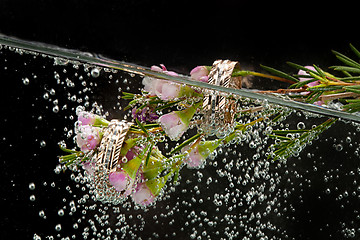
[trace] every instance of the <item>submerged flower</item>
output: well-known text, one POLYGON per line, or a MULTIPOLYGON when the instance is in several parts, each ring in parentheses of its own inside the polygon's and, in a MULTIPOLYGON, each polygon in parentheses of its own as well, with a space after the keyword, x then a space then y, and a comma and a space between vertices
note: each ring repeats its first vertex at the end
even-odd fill
MULTIPOLYGON (((144 86, 144 90, 148 92, 152 95, 157 95, 160 99, 165 100, 170 100, 175 98, 179 95, 181 87, 179 84, 173 83, 169 81, 157 79, 149 77, 145 77, 142 82, 144 86)), ((171 76, 177 76, 178 74, 169 70, 168 72, 165 66, 161 64, 161 68, 157 66, 152 66, 151 69, 152 70, 157 72, 161 72, 171 76)))
POLYGON ((188 149, 189 154, 187 159, 185 161, 188 167, 191 168, 198 168, 202 166, 205 162, 206 158, 212 153, 213 153, 216 148, 220 145, 221 141, 219 139, 217 140, 201 142, 197 142, 191 147, 190 152, 188 149))
POLYGON ((89 112, 83 111, 79 111, 78 113, 77 111, 78 121, 83 125, 92 125, 94 124, 96 119, 96 115, 89 112))
POLYGON ((105 119, 101 117, 100 116, 83 110, 83 108, 78 107, 76 111, 76 113, 78 117, 78 124, 81 125, 95 125, 104 126, 104 127, 108 126, 109 122, 105 119))
POLYGON ((139 183, 136 188, 135 191, 132 196, 133 199, 136 204, 144 206, 147 206, 154 202, 155 198, 155 196, 151 191, 146 184, 146 182, 141 182, 143 183, 139 183))
POLYGON ((158 119, 159 117, 153 110, 148 107, 146 107, 139 110, 136 108, 132 109, 132 115, 134 119, 138 119, 141 122, 152 122, 158 119))
POLYGON ((180 97, 181 89, 181 85, 164 80, 157 79, 148 77, 145 77, 142 82, 144 85, 144 90, 148 92, 149 92, 149 94, 158 96, 160 99, 165 100, 165 101, 174 99, 180 97))
POLYGON ((99 128, 90 126, 88 125, 82 125, 77 127, 77 133, 76 140, 78 147, 80 147, 82 152, 87 152, 94 149, 99 145, 101 140, 99 128))
POLYGON ((132 196, 133 199, 136 204, 143 206, 147 206, 154 202, 156 198, 160 193, 162 189, 165 185, 167 181, 167 180, 171 173, 162 177, 145 181, 138 184, 132 196))
POLYGON ((97 165, 93 162, 87 161, 88 162, 84 162, 82 165, 83 168, 90 177, 93 177, 95 173, 95 166, 97 165))
POLYGON ((194 115, 198 106, 199 106, 199 103, 198 103, 194 105, 193 106, 181 111, 175 111, 164 115, 159 118, 159 122, 162 128, 170 139, 174 141, 180 138, 188 128, 189 126, 190 121, 194 115))
POLYGON ((204 66, 198 66, 191 70, 190 74, 192 79, 203 82, 208 82, 208 76, 209 72, 207 68, 204 66))
POLYGON ((112 172, 109 175, 109 181, 112 186, 119 192, 123 192, 123 194, 127 196, 131 193, 140 167, 142 162, 142 158, 136 157, 130 160, 123 165, 119 170, 112 172))
POLYGON ((125 191, 124 190, 127 188, 129 181, 130 183, 128 174, 124 171, 114 171, 116 172, 111 172, 109 175, 109 181, 112 186, 119 192, 125 191))

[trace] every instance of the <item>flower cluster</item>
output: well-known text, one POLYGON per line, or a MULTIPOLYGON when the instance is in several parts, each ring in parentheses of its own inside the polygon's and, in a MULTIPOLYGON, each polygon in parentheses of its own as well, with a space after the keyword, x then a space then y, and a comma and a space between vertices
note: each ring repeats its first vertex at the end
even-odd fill
MULTIPOLYGON (((207 158, 214 153, 219 146, 235 142, 247 131, 257 124, 265 119, 273 123, 281 121, 286 113, 275 110, 269 111, 262 106, 251 107, 239 105, 230 95, 222 109, 212 105, 205 111, 206 104, 210 104, 205 93, 191 87, 166 80, 156 78, 152 75, 144 77, 142 81, 144 87, 139 94, 123 92, 123 99, 129 100, 129 104, 124 110, 128 110, 134 120, 128 122, 121 121, 126 128, 116 128, 121 123, 117 120, 108 121, 102 117, 78 107, 77 112, 78 120, 75 124, 76 142, 80 151, 60 147, 69 154, 60 157, 60 162, 68 166, 81 166, 95 183, 100 179, 106 179, 100 186, 109 188, 110 192, 115 192, 117 197, 123 199, 130 197, 138 206, 147 206, 153 203, 164 191, 168 182, 176 182, 182 167, 199 168, 204 166, 207 158), (218 122, 224 121, 231 126, 226 134, 208 139, 210 135, 201 128, 209 122, 216 130, 224 126, 213 126, 214 119, 202 119, 211 115, 208 111, 213 111, 217 109, 218 122), (158 147, 158 143, 171 140, 174 147, 167 153, 163 153, 158 147), (242 120, 243 113, 253 113, 257 111, 263 112, 254 117, 254 121, 242 120), (191 127, 195 127, 196 133, 192 136, 186 131, 191 127), (119 154, 105 154, 110 150, 119 154), (115 163, 108 166, 103 162, 115 163), (115 125, 116 131, 110 131, 115 125), (114 143, 114 138, 118 138, 118 142, 114 143), (99 179, 99 175, 106 177, 99 179)), ((276 91, 260 91, 264 93, 281 93, 300 101, 305 101, 312 104, 323 105, 331 99, 332 91, 345 96, 358 97, 360 93, 357 86, 358 81, 351 78, 341 80, 315 66, 302 66, 290 63, 300 71, 295 75, 289 75, 269 67, 262 66, 274 75, 238 70, 232 72, 232 76, 237 78, 250 75, 274 79, 293 84, 287 89, 280 89, 276 91)), ((317 127, 309 130, 272 130, 267 133, 269 138, 276 139, 269 149, 268 157, 277 160, 284 160, 303 147, 316 136, 331 126, 336 120, 330 119, 317 127), (296 137, 287 137, 289 133, 296 134, 296 137)), ((209 66, 197 66, 190 73, 191 80, 209 83, 209 66)), ((164 65, 150 67, 152 71, 176 77, 177 73, 168 70, 164 65)), ((358 100, 346 100, 349 104, 345 108, 351 111, 360 110, 358 100)), ((343 71, 348 70, 359 71, 348 67, 341 67, 343 71)))

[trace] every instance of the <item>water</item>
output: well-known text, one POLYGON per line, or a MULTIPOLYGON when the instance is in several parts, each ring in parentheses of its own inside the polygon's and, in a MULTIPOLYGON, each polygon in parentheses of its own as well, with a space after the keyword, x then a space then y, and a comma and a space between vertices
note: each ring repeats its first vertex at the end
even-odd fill
MULTIPOLYGON (((252 99, 256 94, 244 91, 232 92, 246 96, 235 96, 242 106, 262 106, 264 111, 244 114, 241 120, 246 123, 276 112, 286 113, 282 122, 274 124, 269 121, 259 121, 242 134, 215 150, 200 169, 181 168, 177 183, 168 183, 155 204, 145 208, 137 206, 130 198, 123 201, 107 202, 97 196, 94 187, 83 170, 72 171, 59 164, 57 157, 63 154, 57 145, 66 144, 70 149, 74 146, 76 110, 79 106, 109 119, 132 119, 130 112, 123 110, 129 101, 120 98, 124 92, 141 93, 143 75, 103 66, 94 63, 77 61, 3 45, 0 51, 0 78, 14 83, 3 96, 2 135, 1 147, 3 152, 1 156, 4 182, 2 199, 12 210, 1 223, 4 229, 16 229, 18 233, 32 239, 231 239, 356 239, 360 234, 360 214, 357 207, 360 201, 359 126, 356 122, 356 117, 343 115, 355 121, 345 120, 337 121, 332 127, 310 141, 304 146, 298 146, 286 161, 273 161, 267 158, 274 140, 267 135, 277 129, 309 129, 324 122, 333 112, 313 107, 306 111, 292 109, 293 103, 274 99, 252 99), (275 103, 285 103, 281 107, 275 103)), ((175 147, 175 143, 165 139, 159 150, 168 152, 175 147)), ((186 138, 194 135, 198 126, 194 126, 185 134, 186 138)), ((2 236, 7 237, 15 231, 2 231, 2 236)), ((181 78, 173 81, 189 81, 181 78)), ((306 107, 294 104, 302 110, 306 107)), ((287 137, 298 137, 294 134, 287 137)))

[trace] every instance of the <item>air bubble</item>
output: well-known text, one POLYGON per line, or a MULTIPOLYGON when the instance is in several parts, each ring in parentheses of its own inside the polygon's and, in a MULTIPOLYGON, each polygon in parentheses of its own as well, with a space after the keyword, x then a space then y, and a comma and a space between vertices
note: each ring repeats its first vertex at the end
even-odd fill
POLYGON ((96 78, 100 76, 100 69, 98 68, 93 68, 91 71, 91 76, 95 78, 96 78))
POLYGON ((36 199, 35 195, 32 195, 29 197, 30 201, 35 201, 36 199))
POLYGON ((59 210, 58 211, 58 215, 60 216, 64 216, 64 211, 65 210, 61 209, 59 210))
POLYGON ((339 144, 335 145, 336 152, 337 151, 342 151, 343 149, 343 145, 342 144, 339 144))
POLYGON ((34 183, 30 183, 29 186, 30 191, 31 190, 35 190, 35 184, 34 183))
POLYGON ((305 129, 305 127, 306 127, 304 122, 299 122, 297 125, 297 129, 301 130, 299 129, 305 129))
POLYGON ((23 78, 22 80, 24 85, 29 85, 30 81, 28 78, 23 78))
POLYGON ((61 224, 57 224, 55 227, 56 232, 57 231, 61 231, 62 227, 61 224))
POLYGON ((40 210, 38 214, 39 216, 40 217, 46 219, 46 216, 44 210, 40 210))
POLYGON ((57 105, 55 106, 54 106, 52 110, 54 113, 58 113, 59 111, 59 106, 57 105))
POLYGON ((46 143, 43 139, 40 143, 40 147, 45 147, 46 145, 46 143))

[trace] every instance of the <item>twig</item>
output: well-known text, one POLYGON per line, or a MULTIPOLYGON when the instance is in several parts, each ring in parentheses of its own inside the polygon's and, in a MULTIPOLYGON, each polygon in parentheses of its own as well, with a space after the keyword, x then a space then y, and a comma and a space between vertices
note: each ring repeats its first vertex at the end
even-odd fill
POLYGON ((352 92, 346 92, 342 93, 332 94, 327 95, 323 95, 318 98, 322 101, 334 100, 335 99, 350 97, 355 97, 360 96, 359 94, 352 92))

